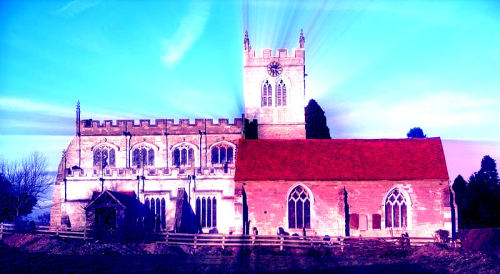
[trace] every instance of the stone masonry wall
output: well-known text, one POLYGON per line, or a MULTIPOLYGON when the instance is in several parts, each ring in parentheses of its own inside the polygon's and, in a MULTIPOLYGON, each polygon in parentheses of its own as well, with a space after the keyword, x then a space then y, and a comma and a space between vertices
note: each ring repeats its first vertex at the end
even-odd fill
MULTIPOLYGON (((290 181, 254 181, 244 182, 244 187, 247 194, 249 213, 250 227, 257 227, 261 234, 276 234, 279 226, 292 233, 302 234, 302 229, 288 229, 287 205, 288 193, 299 184, 306 187, 312 194, 311 215, 311 229, 307 230, 308 235, 345 235, 344 201, 343 190, 345 185, 348 195, 348 201, 350 208, 350 214, 364 214, 368 216, 368 229, 363 231, 351 229, 351 235, 376 236, 391 236, 391 230, 385 228, 384 200, 389 191, 396 187, 403 189, 407 192, 411 200, 411 204, 409 225, 406 230, 411 236, 432 236, 437 229, 451 229, 449 201, 445 194, 449 182, 440 180, 421 180, 417 181, 308 181, 304 182, 290 181), (378 214, 382 215, 381 224, 382 229, 372 229, 372 214, 378 214)), ((404 230, 393 230, 392 235, 399 236, 404 230)))
POLYGON ((179 124, 174 124, 172 120, 157 120, 152 126, 148 120, 144 120, 138 125, 133 125, 133 121, 102 122, 96 121, 80 121, 81 136, 75 136, 66 150, 66 159, 61 161, 53 197, 53 205, 51 209, 51 226, 58 226, 68 218, 72 227, 85 225, 84 207, 88 204, 94 192, 105 190, 135 192, 141 202, 153 198, 166 198, 166 211, 167 231, 174 227, 176 193, 179 188, 185 188, 190 195, 190 201, 194 211, 197 197, 215 197, 217 201, 217 227, 219 231, 227 233, 239 224, 234 224, 234 164, 238 141, 243 133, 241 119, 235 119, 235 123, 229 123, 227 119, 220 119, 216 124, 208 119, 196 119, 194 124, 189 124, 188 120, 180 120, 179 124), (143 168, 134 167, 131 160, 133 147, 143 145, 153 149, 155 154, 154 165, 143 168), (100 166, 93 166, 93 149, 102 145, 115 148, 115 166, 108 166, 102 171, 100 166), (211 149, 215 144, 234 148, 233 162, 225 169, 223 164, 211 164, 211 149), (173 151, 178 145, 194 149, 194 165, 174 167, 172 157, 173 151), (188 180, 188 175, 196 174, 196 183, 188 180), (144 181, 137 178, 144 175, 144 181), (75 166, 82 169, 70 169, 75 166), (104 184, 100 181, 104 177, 104 184))

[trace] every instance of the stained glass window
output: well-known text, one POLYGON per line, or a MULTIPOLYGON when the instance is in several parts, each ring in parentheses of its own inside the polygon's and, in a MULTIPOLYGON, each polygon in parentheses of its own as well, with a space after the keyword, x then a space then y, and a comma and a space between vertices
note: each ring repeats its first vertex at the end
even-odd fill
POLYGON ((385 203, 385 224, 387 228, 398 228, 407 226, 407 202, 405 197, 401 191, 396 188, 391 191, 387 197, 385 203))
POLYGON ((296 186, 290 194, 288 198, 288 218, 289 228, 310 228, 310 200, 308 192, 301 186, 296 186))
POLYGON ((150 166, 154 166, 154 149, 144 145, 139 145, 141 146, 135 147, 132 151, 132 166, 135 167, 150 166))
POLYGON ((94 149, 93 156, 93 165, 97 167, 102 167, 115 166, 115 149, 107 145, 100 145, 99 147, 94 149))

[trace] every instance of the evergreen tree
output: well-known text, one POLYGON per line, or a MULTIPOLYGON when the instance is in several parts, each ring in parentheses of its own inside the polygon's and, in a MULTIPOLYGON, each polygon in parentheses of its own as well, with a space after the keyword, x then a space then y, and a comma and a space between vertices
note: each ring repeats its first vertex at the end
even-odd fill
POLYGON ((419 127, 413 127, 415 128, 411 128, 407 134, 407 137, 410 138, 425 138, 427 137, 424 133, 422 129, 419 127))
POLYGON ((491 187, 497 187, 499 182, 499 179, 497 170, 495 160, 488 155, 484 156, 481 162, 481 167, 479 171, 479 173, 483 174, 484 178, 488 183, 491 187))
POLYGON ((329 139, 331 138, 324 111, 314 99, 311 99, 308 104, 305 108, 306 136, 307 139, 329 139))
POLYGON ((256 119, 254 119, 251 121, 245 118, 244 133, 245 139, 258 139, 258 123, 256 119))
POLYGON ((467 193, 468 195, 467 183, 464 178, 460 175, 458 175, 454 181, 453 186, 453 190, 455 193, 455 203, 457 204, 458 226, 459 229, 463 229, 467 226, 465 226, 465 222, 466 218, 463 217, 467 216, 466 212, 467 204, 467 193))
POLYGON ((499 180, 495 160, 488 156, 484 156, 481 162, 481 167, 479 171, 471 175, 464 194, 463 182, 455 180, 454 189, 457 195, 456 200, 459 209, 459 221, 465 228, 488 227, 500 227, 500 191, 499 180), (460 216, 463 218, 460 222, 460 216))

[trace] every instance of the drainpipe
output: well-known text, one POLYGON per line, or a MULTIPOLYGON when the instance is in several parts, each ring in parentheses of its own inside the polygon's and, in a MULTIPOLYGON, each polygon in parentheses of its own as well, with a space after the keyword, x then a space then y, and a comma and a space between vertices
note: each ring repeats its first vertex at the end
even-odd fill
MULTIPOLYGON (((205 146, 206 144, 207 143, 206 136, 206 118, 205 121, 205 130, 203 133, 200 129, 199 132, 200 137, 199 146, 199 153, 200 171, 200 175, 202 172, 202 139, 203 135, 205 135, 205 146)), ((206 149, 206 145, 205 148, 205 157, 206 158, 206 149)), ((208 161, 205 158, 205 161, 205 162, 208 161)))
POLYGON ((164 133, 166 145, 166 150, 165 148, 166 154, 166 167, 168 173, 169 163, 169 155, 168 136, 169 134, 166 130, 164 133))
POLYGON ((66 152, 67 151, 63 150, 64 167, 63 173, 64 175, 63 179, 64 183, 64 199, 65 203, 67 199, 67 187, 66 170, 66 163, 67 159, 66 156, 66 152))
POLYGON ((130 150, 131 136, 132 136, 130 132, 126 131, 124 131, 123 134, 126 138, 126 168, 130 168, 130 150))

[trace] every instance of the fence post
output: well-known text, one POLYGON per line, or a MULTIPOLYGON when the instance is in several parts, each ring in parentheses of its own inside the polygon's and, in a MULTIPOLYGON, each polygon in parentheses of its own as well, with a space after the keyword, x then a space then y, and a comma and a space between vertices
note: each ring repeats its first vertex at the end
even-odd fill
POLYGON ((340 243, 341 251, 343 254, 344 250, 344 238, 340 238, 340 243))
POLYGON ((56 236, 59 236, 59 226, 57 226, 56 229, 56 236))
POLYGON ((195 233, 194 240, 194 247, 196 250, 197 246, 197 236, 195 233))
POLYGON ((251 245, 253 246, 255 243, 256 235, 252 235, 251 238, 252 236, 252 240, 251 245))
POLYGON ((280 251, 283 251, 283 244, 284 236, 282 236, 280 240, 280 251))
POLYGON ((169 234, 167 231, 166 236, 166 244, 168 247, 169 241, 169 234))
POLYGON ((3 223, 0 223, 0 240, 4 239, 3 238, 3 236, 4 228, 3 223))
POLYGON ((225 235, 223 235, 222 240, 222 249, 225 249, 225 235))
POLYGON ((84 228, 84 241, 86 241, 86 225, 84 228))

